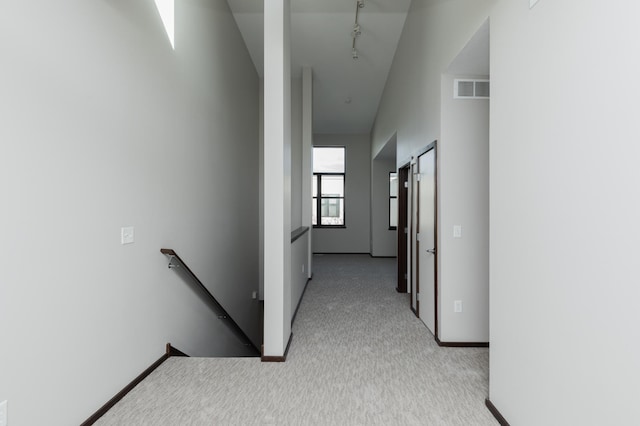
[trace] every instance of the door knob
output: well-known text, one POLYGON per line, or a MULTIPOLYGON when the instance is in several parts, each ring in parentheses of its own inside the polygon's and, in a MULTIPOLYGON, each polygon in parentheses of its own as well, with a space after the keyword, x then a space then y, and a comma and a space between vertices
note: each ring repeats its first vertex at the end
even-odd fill
POLYGON ((436 249, 435 248, 433 249, 427 249, 426 251, 429 253, 434 254, 436 253, 436 249))

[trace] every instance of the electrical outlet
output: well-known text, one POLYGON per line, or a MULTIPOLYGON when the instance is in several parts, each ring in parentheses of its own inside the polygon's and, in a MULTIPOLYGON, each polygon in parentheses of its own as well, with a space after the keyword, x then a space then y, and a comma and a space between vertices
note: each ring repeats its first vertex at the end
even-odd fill
POLYGON ((453 237, 456 238, 462 238, 462 226, 460 225, 454 225, 453 228, 453 237))
POLYGON ((458 300, 454 301, 454 312, 457 313, 461 313, 463 310, 462 302, 461 300, 458 300))
POLYGON ((8 401, 6 400, 1 402, 0 403, 0 426, 7 426, 8 424, 8 401))
POLYGON ((257 291, 253 291, 252 294, 252 299, 255 299, 253 300, 257 299, 257 291))
POLYGON ((130 227, 122 227, 121 230, 121 243, 122 245, 134 243, 134 227, 132 226, 130 227))
POLYGON ((302 271, 303 275, 305 271, 305 266, 306 265, 302 264, 302 271))

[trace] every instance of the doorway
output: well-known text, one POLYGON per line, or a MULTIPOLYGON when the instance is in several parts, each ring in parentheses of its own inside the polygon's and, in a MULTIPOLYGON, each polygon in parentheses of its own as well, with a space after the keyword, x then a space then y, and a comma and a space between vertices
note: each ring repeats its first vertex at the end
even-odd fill
POLYGON ((410 276, 409 285, 411 296, 411 308, 415 315, 422 320, 437 339, 437 234, 436 230, 437 222, 436 214, 437 210, 436 175, 436 141, 430 144, 415 158, 411 161, 410 170, 411 177, 408 181, 409 210, 408 215, 410 236, 409 249, 410 276))
POLYGON ((408 223, 408 199, 409 177, 410 165, 408 164, 398 169, 398 209, 397 244, 398 250, 397 255, 398 269, 397 286, 396 290, 400 293, 407 293, 408 289, 408 223))
MULTIPOLYGON (((422 320, 437 339, 438 325, 437 245, 437 157, 436 142, 434 141, 423 150, 411 163, 405 170, 411 174, 407 177, 408 185, 408 210, 407 214, 410 239, 407 243, 408 249, 408 265, 406 270, 410 271, 408 283, 408 287, 411 294, 411 308, 415 315, 422 320)), ((402 243, 399 236, 399 245, 402 243)))

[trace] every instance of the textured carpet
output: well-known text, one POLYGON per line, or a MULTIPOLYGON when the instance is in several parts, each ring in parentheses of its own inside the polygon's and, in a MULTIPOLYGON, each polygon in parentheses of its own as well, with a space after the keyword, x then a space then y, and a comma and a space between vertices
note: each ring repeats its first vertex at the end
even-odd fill
POLYGON ((294 337, 286 363, 262 363, 256 358, 171 358, 131 392, 96 424, 103 425, 464 425, 498 425, 484 405, 488 392, 488 349, 462 348, 439 348, 428 330, 410 311, 408 296, 395 292, 395 259, 374 259, 364 255, 315 255, 314 278, 309 284, 293 328, 294 337))

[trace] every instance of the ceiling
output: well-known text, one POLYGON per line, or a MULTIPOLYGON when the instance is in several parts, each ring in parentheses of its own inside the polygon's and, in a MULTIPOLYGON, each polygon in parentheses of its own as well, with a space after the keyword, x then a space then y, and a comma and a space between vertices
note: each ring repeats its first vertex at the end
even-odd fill
MULTIPOLYGON (((356 41, 360 59, 354 60, 351 55, 352 41, 351 32, 354 25, 356 9, 356 0, 291 0, 291 24, 292 76, 300 78, 302 66, 308 66, 313 69, 314 81, 313 121, 314 133, 370 133, 387 77, 404 24, 411 0, 365 0, 365 7, 360 9, 358 18, 362 34, 356 41)), ((227 0, 230 6, 259 75, 263 75, 263 0, 227 0)))

